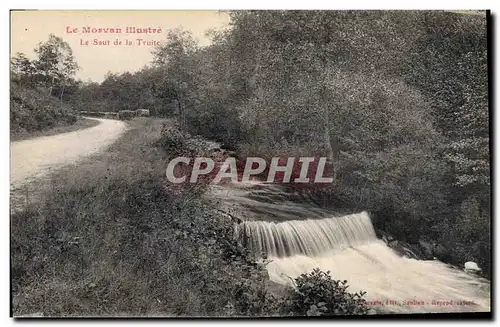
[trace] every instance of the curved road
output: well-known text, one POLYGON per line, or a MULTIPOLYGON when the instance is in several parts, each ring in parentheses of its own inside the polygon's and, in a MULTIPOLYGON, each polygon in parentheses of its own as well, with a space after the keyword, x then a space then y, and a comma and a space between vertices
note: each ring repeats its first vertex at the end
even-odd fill
POLYGON ((20 141, 11 142, 10 147, 10 178, 11 188, 15 188, 33 179, 41 176, 53 168, 59 167, 63 165, 73 163, 82 157, 90 155, 104 149, 118 139, 126 129, 126 124, 122 121, 105 119, 101 119, 86 117, 86 118, 100 121, 99 125, 93 127, 66 133, 20 141))

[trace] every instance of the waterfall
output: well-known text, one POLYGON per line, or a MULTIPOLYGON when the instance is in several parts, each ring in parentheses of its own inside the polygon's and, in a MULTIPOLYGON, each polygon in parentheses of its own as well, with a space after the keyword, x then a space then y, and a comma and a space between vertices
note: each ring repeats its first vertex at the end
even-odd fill
POLYGON ((350 292, 367 291, 366 298, 370 306, 378 312, 409 313, 490 311, 490 283, 483 278, 467 274, 460 268, 451 266, 437 260, 418 260, 404 257, 396 253, 383 242, 377 238, 368 213, 364 212, 342 216, 331 209, 321 208, 299 195, 287 193, 284 189, 278 186, 259 183, 240 183, 212 187, 212 194, 225 205, 224 209, 236 213, 244 222, 235 225, 236 235, 242 243, 253 249, 265 259, 266 267, 270 280, 282 284, 292 284, 292 280, 302 274, 311 272, 315 268, 330 272, 333 279, 348 280, 350 292))
POLYGON ((469 275, 461 270, 445 264, 437 260, 422 261, 399 256, 383 242, 377 238, 369 216, 365 211, 360 213, 337 217, 285 221, 277 222, 252 220, 238 224, 236 228, 237 236, 256 251, 268 259, 267 270, 272 281, 283 284, 289 284, 293 278, 317 268, 330 272, 335 279, 349 280, 351 291, 367 291, 367 299, 378 312, 397 312, 401 313, 420 312, 444 312, 489 311, 489 282, 481 278, 469 275))
POLYGON ((344 216, 319 219, 293 220, 280 222, 254 221, 246 221, 237 227, 237 233, 241 239, 247 239, 254 250, 267 256, 279 257, 283 257, 301 254, 309 256, 315 256, 330 250, 339 250, 367 243, 377 239, 370 218, 366 212, 344 216))

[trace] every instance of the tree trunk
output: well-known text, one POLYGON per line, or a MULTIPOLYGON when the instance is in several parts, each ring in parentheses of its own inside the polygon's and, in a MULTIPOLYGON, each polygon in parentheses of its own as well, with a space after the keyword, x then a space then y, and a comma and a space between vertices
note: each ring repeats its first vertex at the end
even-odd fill
POLYGON ((63 102, 63 98, 65 87, 65 85, 63 84, 60 96, 60 99, 61 103, 63 102))
POLYGON ((52 81, 50 85, 49 92, 49 96, 52 96, 52 92, 54 85, 55 77, 52 77, 52 81))
POLYGON ((325 116, 324 134, 324 138, 325 144, 328 149, 328 159, 331 165, 332 169, 332 174, 333 182, 335 183, 337 179, 337 175, 339 163, 339 140, 337 136, 332 137, 330 133, 330 120, 327 112, 325 116))
POLYGON ((333 163, 335 156, 333 147, 332 140, 330 133, 330 127, 328 115, 325 111, 324 137, 325 145, 327 146, 328 150, 328 159, 333 163))
POLYGON ((180 126, 183 131, 184 128, 184 115, 180 99, 177 99, 178 107, 178 113, 180 126))
POLYGON ((324 126, 324 143, 328 150, 328 158, 330 165, 332 169, 332 173, 333 183, 336 183, 337 177, 339 154, 340 147, 339 146, 339 140, 338 135, 331 137, 331 126, 330 119, 329 108, 327 104, 328 102, 326 98, 326 89, 322 84, 320 91, 319 102, 319 106, 323 108, 323 112, 324 126))

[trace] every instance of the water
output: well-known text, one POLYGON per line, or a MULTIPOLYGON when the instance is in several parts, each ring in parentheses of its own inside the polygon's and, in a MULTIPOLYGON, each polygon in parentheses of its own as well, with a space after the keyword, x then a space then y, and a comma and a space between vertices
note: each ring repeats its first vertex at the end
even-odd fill
POLYGON ((317 256, 329 249, 334 249, 338 250, 363 244, 368 242, 377 240, 376 234, 369 217, 366 212, 357 214, 319 219, 295 220, 281 222, 249 221, 243 223, 237 226, 237 232, 242 239, 246 235, 250 240, 251 246, 257 251, 275 257, 293 256, 302 254, 308 256, 317 256))
POLYGON ((469 275, 458 269, 454 269, 439 261, 422 261, 400 257, 393 252, 382 241, 375 241, 367 244, 339 251, 328 251, 318 256, 297 255, 283 258, 270 257, 271 262, 267 267, 271 280, 284 284, 292 283, 290 278, 296 277, 317 267, 325 271, 330 271, 333 278, 343 280, 348 280, 351 292, 367 291, 366 299, 380 304, 372 305, 377 311, 396 312, 404 313, 409 312, 442 312, 489 311, 489 284, 484 280, 469 275), (437 301, 452 301, 451 305, 438 305, 437 301))
POLYGON ((279 186, 261 185, 255 182, 243 185, 214 186, 213 194, 230 208, 233 214, 243 217, 244 222, 235 227, 240 238, 255 249, 270 261, 267 268, 271 280, 283 284, 291 284, 293 279, 301 274, 310 272, 315 268, 330 271, 333 279, 348 280, 351 292, 366 291, 366 298, 377 312, 411 313, 424 312, 449 312, 490 311, 490 282, 480 277, 469 275, 460 269, 435 260, 424 261, 402 257, 377 238, 369 216, 366 212, 347 215, 333 214, 329 211, 315 206, 311 198, 287 197, 279 186))

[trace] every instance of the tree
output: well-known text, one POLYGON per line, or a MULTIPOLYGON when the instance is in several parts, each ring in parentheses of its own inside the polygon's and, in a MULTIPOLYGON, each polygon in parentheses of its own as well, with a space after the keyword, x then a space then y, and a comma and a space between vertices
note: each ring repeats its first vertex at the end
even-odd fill
POLYGON ((74 75, 79 68, 79 67, 75 60, 70 46, 63 39, 52 34, 50 34, 48 42, 42 43, 41 41, 35 51, 38 57, 37 61, 35 63, 38 79, 41 84, 49 89, 49 94, 51 94, 55 86, 59 86, 60 90, 59 96, 61 100, 68 82, 74 75))
POLYGON ((445 138, 440 148, 440 155, 444 158, 443 162, 448 166, 447 173, 448 196, 455 207, 456 217, 464 214, 462 202, 477 204, 477 212, 472 215, 481 217, 481 226, 477 225, 473 229, 483 230, 489 218, 490 204, 490 176, 488 86, 486 15, 474 15, 439 12, 430 12, 425 14, 426 34, 419 40, 407 61, 406 82, 415 86, 429 99, 436 126, 445 138))
POLYGON ((36 66, 35 68, 35 62, 26 57, 25 53, 18 53, 11 59, 11 79, 16 81, 27 86, 31 87, 35 86, 35 82, 34 78, 36 66))
POLYGON ((457 130, 453 132, 452 141, 446 149, 446 157, 453 166, 456 178, 455 185, 464 188, 470 188, 472 192, 476 192, 489 193, 490 182, 489 127, 488 94, 487 93, 488 88, 487 71, 487 52, 484 50, 478 53, 468 52, 465 57, 459 61, 459 66, 464 72, 467 71, 468 78, 472 81, 462 86, 462 95, 463 99, 462 104, 456 110, 451 121, 457 130), (479 65, 478 70, 471 66, 479 65))
POLYGON ((199 47, 190 32, 185 31, 178 29, 168 31, 166 42, 156 48, 153 52, 153 65, 160 68, 164 74, 163 78, 167 78, 168 82, 156 84, 155 93, 161 97, 166 98, 177 103, 177 114, 182 127, 186 125, 185 119, 186 116, 185 111, 188 97, 187 95, 195 85, 195 80, 197 64, 194 60, 194 54, 199 47))
POLYGON ((153 64, 157 66, 161 66, 166 65, 173 62, 179 61, 195 53, 198 48, 197 42, 195 41, 190 32, 180 29, 174 29, 168 31, 165 43, 157 47, 153 52, 154 59, 153 60, 153 64))

